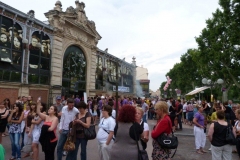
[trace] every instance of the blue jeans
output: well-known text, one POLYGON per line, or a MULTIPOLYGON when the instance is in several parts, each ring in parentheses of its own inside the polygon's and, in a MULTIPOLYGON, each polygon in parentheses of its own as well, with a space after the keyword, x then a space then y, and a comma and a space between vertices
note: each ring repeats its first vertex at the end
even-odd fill
POLYGON ((77 155, 79 147, 80 143, 81 145, 81 150, 80 157, 81 155, 81 160, 87 160, 87 154, 86 149, 88 140, 84 138, 76 138, 75 146, 75 150, 73 151, 68 152, 68 154, 66 158, 66 160, 77 160, 77 155))
POLYGON ((142 120, 143 118, 143 122, 147 123, 147 114, 144 114, 142 120))
POLYGON ((11 142, 12 153, 12 157, 19 158, 21 158, 21 150, 20 141, 20 137, 21 133, 9 133, 9 135, 11 142))
POLYGON ((63 148, 65 143, 67 139, 67 136, 69 132, 68 130, 62 130, 62 133, 60 133, 58 142, 57 147, 57 160, 62 160, 63 148))

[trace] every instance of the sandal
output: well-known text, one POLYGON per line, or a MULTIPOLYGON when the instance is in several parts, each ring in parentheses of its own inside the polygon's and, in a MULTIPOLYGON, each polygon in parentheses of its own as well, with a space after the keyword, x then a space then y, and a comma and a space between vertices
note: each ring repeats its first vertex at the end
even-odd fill
POLYGON ((199 150, 200 151, 196 151, 196 153, 203 155, 203 153, 199 150))
POLYGON ((203 150, 200 151, 203 153, 207 153, 207 151, 203 150))
POLYGON ((17 158, 14 157, 12 157, 8 160, 15 160, 17 158))
POLYGON ((22 157, 23 158, 25 158, 30 156, 30 154, 27 154, 22 157))

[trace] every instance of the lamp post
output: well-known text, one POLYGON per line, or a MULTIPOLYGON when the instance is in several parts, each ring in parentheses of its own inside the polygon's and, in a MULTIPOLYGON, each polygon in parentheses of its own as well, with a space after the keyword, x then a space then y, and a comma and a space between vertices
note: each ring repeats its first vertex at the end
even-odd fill
MULTIPOLYGON (((216 82, 212 82, 212 80, 211 79, 203 78, 202 81, 202 83, 208 86, 210 86, 211 92, 211 102, 213 102, 212 87, 216 84, 223 84, 224 82, 220 77, 216 82)), ((222 100, 223 102, 225 98, 223 97, 225 96, 222 96, 222 100)))

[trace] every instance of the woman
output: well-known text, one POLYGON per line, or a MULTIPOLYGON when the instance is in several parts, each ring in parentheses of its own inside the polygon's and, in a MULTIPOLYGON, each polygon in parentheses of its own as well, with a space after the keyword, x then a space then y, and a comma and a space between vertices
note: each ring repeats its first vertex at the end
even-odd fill
POLYGON ((5 131, 8 121, 7 121, 9 113, 9 111, 5 106, 4 104, 0 104, 0 144, 2 144, 2 135, 5 131))
POLYGON ((21 133, 22 131, 21 136, 22 137, 21 150, 24 146, 24 137, 25 131, 26 119, 28 114, 30 110, 30 108, 29 104, 26 104, 26 109, 22 112, 24 112, 24 116, 23 120, 21 124, 21 133))
MULTIPOLYGON (((30 110, 27 115, 25 123, 25 130, 24 141, 24 145, 31 144, 32 144, 32 138, 30 133, 32 122, 32 121, 36 115, 37 114, 36 111, 36 104, 37 103, 33 102, 31 103, 30 104, 30 110)), ((25 158, 27 157, 30 156, 30 153, 27 153, 22 157, 25 158)))
POLYGON ((119 111, 118 120, 117 118, 118 124, 116 138, 114 143, 110 152, 110 160, 122 160, 128 158, 126 159, 137 160, 138 158, 138 148, 136 142, 140 140, 140 137, 143 131, 143 128, 137 123, 133 123, 137 120, 135 119, 136 111, 136 110, 134 106, 128 105, 123 105, 119 111))
POLYGON ((169 155, 169 151, 165 149, 161 148, 161 147, 155 139, 161 135, 163 133, 170 134, 172 130, 172 124, 170 119, 168 115, 168 107, 167 103, 163 101, 160 101, 155 104, 155 111, 156 113, 160 118, 157 123, 152 132, 151 135, 153 139, 153 149, 152 156, 153 160, 163 160, 168 159, 169 155))
POLYGON ((76 107, 79 111, 79 114, 77 114, 76 118, 73 122, 73 127, 71 133, 72 137, 73 135, 73 140, 75 143, 75 150, 73 151, 69 151, 67 156, 66 159, 67 160, 77 160, 77 155, 79 146, 81 143, 81 152, 80 154, 81 160, 86 160, 87 158, 87 153, 86 149, 88 140, 86 139, 85 138, 83 130, 84 128, 88 128, 90 127, 91 119, 91 114, 86 110, 87 108, 87 104, 84 102, 82 101, 78 103, 76 107))
POLYGON ((43 126, 42 126, 40 138, 39 139, 40 144, 41 142, 43 152, 45 153, 45 160, 54 160, 54 156, 55 150, 57 143, 57 138, 56 131, 58 123, 58 117, 57 113, 58 111, 56 106, 51 106, 48 111, 48 115, 45 114, 40 112, 41 107, 41 103, 39 101, 37 104, 37 113, 42 120, 44 120, 43 126))
POLYGON ((103 117, 100 121, 99 126, 99 130, 97 134, 98 145, 98 149, 100 157, 100 160, 109 160, 109 153, 112 147, 114 141, 113 140, 114 130, 116 123, 114 118, 113 120, 112 113, 112 107, 109 105, 104 105, 102 111, 102 117, 103 117))
POLYGON ((235 113, 237 120, 235 123, 234 128, 236 131, 236 137, 237 135, 236 140, 237 138, 236 144, 237 152, 240 159, 240 122, 239 124, 240 120, 240 109, 237 109, 235 112, 235 113))
MULTIPOLYGON (((31 136, 32 140, 33 157, 34 160, 38 160, 39 156, 39 139, 41 131, 41 126, 42 128, 43 121, 38 114, 35 114, 35 115, 31 122, 31 128, 29 132, 29 136, 31 136)), ((43 114, 46 114, 46 112, 42 109, 46 106, 42 104, 41 104, 40 109, 43 114)), ((37 109, 37 105, 36 103, 33 105, 31 106, 34 106, 35 112, 37 109)))
POLYGON ((94 125, 95 123, 96 125, 97 113, 97 101, 94 99, 92 103, 91 113, 92 115, 94 125))
MULTIPOLYGON (((226 136, 228 124, 224 119, 225 118, 225 114, 223 110, 219 110, 216 112, 217 118, 217 122, 212 123, 210 126, 208 134, 209 141, 211 142, 211 146, 212 160, 231 160, 232 158, 232 146, 226 143, 226 136)), ((235 129, 231 129, 234 134, 236 137, 235 129)))
POLYGON ((19 103, 15 103, 14 106, 13 111, 12 109, 11 113, 8 118, 9 126, 9 134, 11 142, 12 154, 12 158, 11 156, 10 160, 14 160, 15 159, 20 160, 21 158, 21 149, 20 142, 21 128, 21 124, 23 117, 23 106, 19 103))
POLYGON ((198 111, 194 116, 193 123, 195 124, 194 129, 195 142, 196 148, 196 153, 201 154, 206 153, 206 151, 202 149, 205 147, 206 140, 206 136, 204 132, 205 125, 204 124, 204 119, 205 119, 203 114, 203 110, 204 110, 202 106, 203 105, 198 105, 196 106, 198 110, 198 111))
POLYGON ((140 124, 143 129, 143 133, 141 135, 141 143, 143 147, 143 148, 145 151, 147 147, 147 143, 149 139, 149 128, 148 124, 142 121, 143 113, 144 113, 142 109, 143 108, 136 107, 136 115, 135 119, 136 117, 136 122, 140 124))

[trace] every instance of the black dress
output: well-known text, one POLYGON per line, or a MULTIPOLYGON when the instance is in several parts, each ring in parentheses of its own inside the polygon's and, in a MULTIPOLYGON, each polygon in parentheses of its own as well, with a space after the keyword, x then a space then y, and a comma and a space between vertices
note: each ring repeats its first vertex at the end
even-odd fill
POLYGON ((2 113, 0 113, 0 133, 6 132, 5 131, 7 123, 7 119, 8 117, 2 119, 1 116, 2 115, 4 115, 6 113, 7 109, 4 109, 6 110, 2 113))

